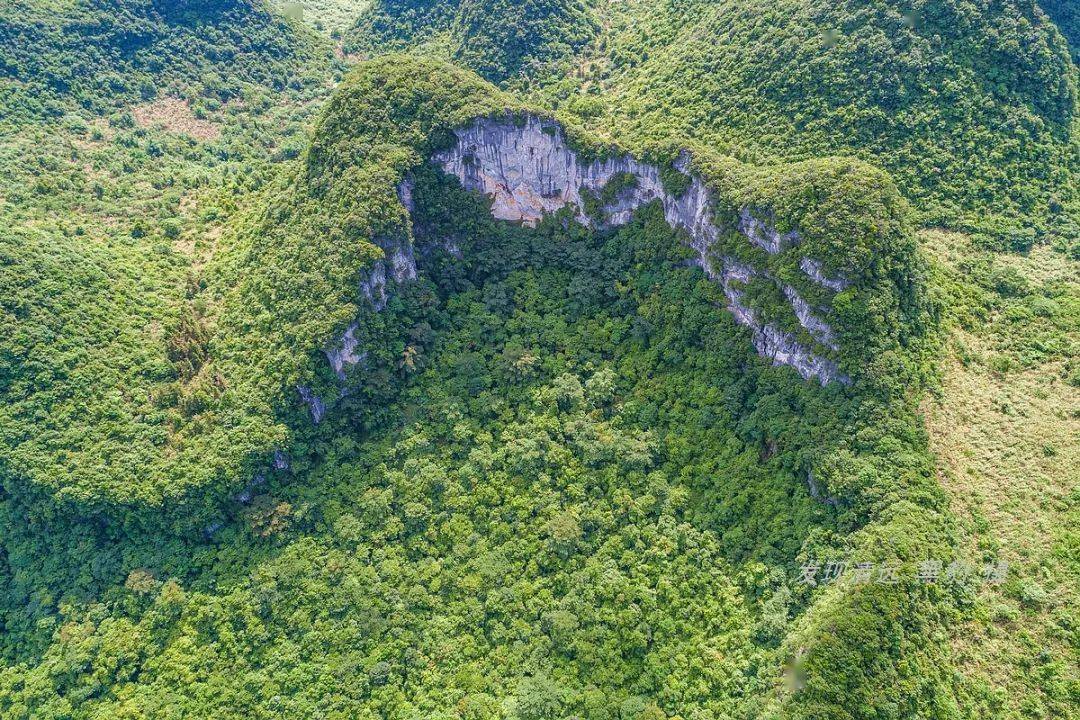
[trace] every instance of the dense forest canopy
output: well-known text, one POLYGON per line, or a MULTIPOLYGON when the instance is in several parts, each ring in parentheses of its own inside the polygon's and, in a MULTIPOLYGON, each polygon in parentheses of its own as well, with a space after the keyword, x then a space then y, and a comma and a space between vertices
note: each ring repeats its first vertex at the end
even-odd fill
POLYGON ((518 75, 549 72, 551 65, 582 51, 597 35, 599 28, 591 3, 580 0, 537 0, 486 2, 475 0, 436 0, 432 2, 374 2, 361 16, 351 34, 347 48, 355 52, 385 51, 387 47, 400 49, 425 43, 444 48, 455 61, 475 70, 485 78, 498 82, 510 80, 518 75))
MULTIPOLYGON (((826 154, 854 154, 888 169, 921 212, 923 223, 981 232, 995 243, 1022 248, 1047 235, 1068 241, 1077 234, 1076 80, 1067 42, 1033 0, 1000 2, 960 0, 841 2, 786 0, 779 2, 691 1, 676 3, 633 2, 569 4, 573 11, 555 3, 509 3, 525 15, 501 17, 502 2, 491 4, 484 24, 472 23, 468 39, 455 30, 467 8, 448 3, 433 4, 431 22, 423 21, 410 4, 374 2, 354 27, 354 48, 363 52, 371 41, 453 57, 490 79, 514 86, 544 88, 535 95, 579 115, 585 123, 612 138, 644 134, 659 140, 676 133, 754 160, 798 159, 826 154), (530 29, 532 5, 552 6, 551 17, 562 19, 584 11, 602 19, 602 30, 589 41, 566 33, 557 47, 530 29), (488 46, 516 47, 504 38, 515 37, 532 64, 493 66, 488 46)), ((1073 11, 1062 6, 1048 9, 1067 21, 1061 26, 1067 35, 1073 11)), ((593 28, 596 24, 576 21, 575 28, 593 28)))
POLYGON ((0 10, 0 230, 0 718, 394 718, 603 720, 1073 718, 1080 713, 1077 646, 1080 407, 1080 212, 1075 10, 1055 0, 774 1, 435 0, 264 4, 261 0, 38 0, 0 10), (498 199, 466 189, 462 179, 485 167, 461 137, 482 122, 564 141, 582 168, 620 161, 655 170, 660 191, 623 213, 646 177, 622 172, 563 207, 558 190, 525 187, 517 200, 553 207, 533 225, 499 219, 498 199), (835 365, 833 381, 820 381, 761 349, 761 325, 835 365), (690 226, 672 222, 672 204, 691 203, 696 186, 709 198, 690 226), (462 150, 460 176, 435 159, 462 150), (702 224, 717 230, 707 249, 699 248, 702 224))
POLYGON ((1080 59, 1080 11, 1075 4, 1064 0, 1041 0, 1040 5, 1054 22, 1071 46, 1074 60, 1080 59))
POLYGON ((225 102, 240 95, 245 84, 257 84, 279 92, 287 84, 313 80, 320 53, 310 39, 292 32, 288 22, 253 0, 37 0, 27 3, 5 3, 0 8, 0 101, 5 109, 5 122, 33 121, 58 116, 76 107, 100 111, 139 99, 148 100, 160 95, 207 96, 225 102))

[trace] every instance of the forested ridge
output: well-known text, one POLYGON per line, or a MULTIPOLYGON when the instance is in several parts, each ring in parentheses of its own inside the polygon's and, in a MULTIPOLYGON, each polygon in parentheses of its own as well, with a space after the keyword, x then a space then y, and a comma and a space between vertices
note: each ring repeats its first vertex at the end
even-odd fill
MULTIPOLYGON (((433 2, 427 21, 409 4, 373 2, 354 28, 356 50, 373 40, 451 57, 497 82, 534 89, 536 98, 572 112, 611 138, 639 134, 661 139, 676 132, 757 162, 851 153, 888 169, 921 213, 921 222, 986 234, 989 242, 1022 248, 1048 236, 1070 242, 1077 232, 1076 78, 1066 40, 1033 0, 1002 2, 959 0, 844 2, 692 2, 675 3, 538 2, 495 4, 481 22, 464 22, 469 3, 433 2), (591 18, 574 26, 593 34, 592 40, 555 42, 529 29, 537 16, 552 17, 551 28, 582 14, 591 18), (508 47, 531 62, 492 66, 491 44, 508 47)), ((1062 30, 1069 35, 1072 10, 1060 3, 1049 12, 1065 19, 1062 30)))
POLYGON ((6 122, 32 121, 62 115, 74 106, 99 111, 166 94, 187 94, 227 101, 240 95, 244 84, 256 84, 279 91, 306 75, 310 78, 320 52, 310 38, 291 32, 285 19, 271 14, 265 6, 250 0, 109 0, 37 0, 27 3, 5 3, 0 10, 0 80, 6 122))
POLYGON ((812 718, 1073 718, 1080 710, 1076 644, 1076 454, 1066 439, 1076 434, 1078 367, 1077 73, 1069 54, 1070 8, 1049 2, 681 2, 377 2, 353 7, 351 29, 324 37, 321 12, 339 28, 344 6, 304 2, 303 24, 255 0, 42 0, 0 10, 1 155, 13 171, 0 189, 0 718, 812 718), (620 201, 632 179, 618 177, 586 204, 590 227, 564 207, 532 228, 493 218, 490 203, 429 161, 478 117, 521 125, 536 118, 586 160, 633 156, 660 168, 665 189, 678 194, 696 177, 707 186, 720 238, 702 259, 654 200, 623 225, 605 224, 600 207, 620 201), (845 381, 822 384, 758 354, 709 269, 734 260, 757 273, 736 287, 754 314, 836 362, 845 381), (1061 400, 1029 438, 966 446, 952 436, 1034 418, 1016 393, 975 411, 957 394, 958 373, 1061 400), (1002 499, 1031 529, 1006 524, 981 487, 994 459, 1013 470, 1002 499), (772 253, 737 230, 747 209, 799 241, 772 253), (836 335, 827 347, 805 328, 784 292, 807 299, 836 335), (355 343, 347 364, 333 364, 344 337, 355 343), (403 251, 413 264, 406 280, 392 276, 403 251), (1038 480, 1015 458, 1039 456, 1038 480), (857 563, 874 567, 873 578, 854 580, 857 563))

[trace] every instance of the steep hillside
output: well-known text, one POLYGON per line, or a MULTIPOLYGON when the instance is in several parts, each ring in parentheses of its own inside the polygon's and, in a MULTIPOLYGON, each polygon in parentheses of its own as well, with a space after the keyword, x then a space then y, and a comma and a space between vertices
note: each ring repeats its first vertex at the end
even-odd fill
POLYGON ((0 343, 0 388, 5 395, 0 424, 0 476, 7 491, 23 499, 51 497, 39 509, 55 508, 55 499, 94 514, 109 502, 159 506, 169 487, 179 494, 186 480, 160 469, 171 466, 169 444, 178 431, 174 410, 203 403, 197 392, 177 392, 181 378, 188 380, 198 364, 201 312, 190 300, 200 284, 199 268, 212 253, 223 217, 234 211, 238 199, 267 180, 270 165, 297 155, 311 102, 327 92, 333 72, 328 50, 299 28, 273 16, 260 4, 228 3, 191 6, 174 3, 76 3, 3 6, 8 18, 2 43, 7 131, 0 138, 6 171, 0 200, 4 338, 0 343))
POLYGON ((209 96, 223 102, 239 97, 248 83, 277 91, 309 75, 321 58, 312 40, 296 33, 282 17, 272 15, 260 0, 34 0, 27 3, 5 3, 0 9, 0 99, 7 124, 55 117, 78 107, 100 112, 137 100, 150 100, 163 94, 184 97, 209 96))
MULTIPOLYGON (((724 2, 695 1, 676 3, 631 2, 590 5, 602 29, 594 42, 577 53, 576 68, 553 77, 528 72, 538 100, 577 113, 588 126, 612 138, 643 134, 660 139, 675 132, 749 159, 799 159, 837 153, 855 155, 890 170, 927 225, 943 224, 984 233, 999 245, 1021 250, 1049 236, 1076 243, 1080 203, 1077 193, 1077 73, 1062 35, 1031 0, 968 3, 951 0, 848 2, 728 0, 724 2)), ((381 17, 378 33, 362 21, 354 28, 353 45, 373 50, 406 46, 437 53, 448 47, 427 32, 447 26, 376 2, 368 17, 381 17), (409 17, 408 30, 388 18, 409 17)), ((452 47, 449 54, 496 79, 521 84, 521 78, 491 73, 477 58, 452 47)), ((494 26, 505 29, 508 24, 493 16, 494 26)))
POLYGON ((1075 62, 1080 63, 1080 11, 1075 4, 1066 0, 1041 0, 1040 5, 1057 26, 1070 44, 1075 62))
POLYGON ((493 2, 478 0, 431 0, 419 3, 390 1, 373 3, 359 18, 345 45, 347 51, 371 54, 420 46, 474 70, 493 82, 513 81, 526 77, 547 77, 569 70, 571 58, 593 40, 599 28, 590 0, 500 0, 493 2))
MULTIPOLYGON (((306 173, 275 186, 259 221, 225 237, 224 245, 238 264, 216 263, 203 276, 211 290, 171 307, 148 359, 125 366, 141 374, 105 384, 78 382, 90 391, 51 402, 53 413, 37 415, 45 397, 69 388, 55 378, 45 382, 32 364, 11 369, 9 384, 23 400, 7 409, 17 433, 8 442, 8 475, 95 513, 115 505, 117 517, 141 508, 156 513, 169 506, 190 522, 200 488, 214 488, 207 498, 223 498, 221 488, 241 488, 277 450, 284 449, 298 394, 333 395, 337 390, 310 389, 320 367, 310 361, 357 313, 356 279, 389 240, 409 231, 396 191, 404 172, 431 155, 448 129, 471 118, 520 106, 494 93, 473 101, 465 79, 439 71, 439 78, 456 78, 434 98, 393 98, 394 115, 372 126, 380 111, 365 108, 342 129, 338 113, 310 151, 306 173), (361 194, 351 187, 330 205, 322 196, 356 173, 370 175, 361 194), (342 145, 361 148, 362 165, 341 168, 342 145), (103 411, 101 418, 80 422, 58 411, 65 406, 74 413, 103 411), (134 387, 146 388, 146 395, 132 395, 134 387), (128 388, 115 397, 113 387, 128 388)), ((904 217, 906 210, 892 188, 868 168, 843 162, 816 163, 762 172, 697 150, 695 169, 720 197, 720 204, 699 211, 719 216, 706 239, 711 251, 731 258, 724 271, 726 293, 745 298, 741 311, 759 316, 751 325, 757 350, 765 355, 791 354, 823 369, 799 371, 824 378, 838 374, 871 385, 888 382, 889 368, 867 369, 871 358, 880 363, 893 347, 911 347, 911 332, 921 332, 917 301, 912 295, 911 239, 904 217), (837 320, 818 329, 817 306, 837 320), (841 278, 834 287, 814 281, 812 274, 841 278)), ((114 345, 134 343, 113 329, 97 340, 69 333, 73 348, 99 348, 115 360, 114 345)), ((661 173, 684 185, 688 177, 669 166, 661 173)), ((112 372, 84 362, 79 372, 112 372)), ((146 326, 135 321, 125 327, 137 334, 146 326)), ((102 302, 109 294, 91 293, 92 302, 102 302)), ((63 325, 43 318, 39 326, 63 325)), ((98 322, 77 326, 98 330, 98 322)))

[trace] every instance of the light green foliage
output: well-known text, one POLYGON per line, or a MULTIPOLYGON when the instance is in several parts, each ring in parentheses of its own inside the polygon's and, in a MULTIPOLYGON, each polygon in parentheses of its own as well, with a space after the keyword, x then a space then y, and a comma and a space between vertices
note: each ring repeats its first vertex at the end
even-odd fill
POLYGON ((269 443, 253 427, 246 438, 234 437, 235 464, 215 463, 206 446, 187 443, 187 420, 205 415, 220 395, 222 378, 207 365, 212 309, 199 294, 204 283, 197 266, 214 251, 211 236, 241 197, 267 181, 269 163, 293 158, 303 140, 304 102, 320 97, 332 66, 304 33, 299 36, 260 6, 237 3, 203 5, 74 3, 62 7, 36 2, 19 9, 4 7, 14 20, 0 44, 8 80, 3 119, 11 131, 0 146, 8 173, 3 195, 0 255, 4 259, 0 382, 6 400, 0 408, 0 476, 8 493, 39 500, 46 515, 59 503, 87 514, 111 509, 114 519, 159 524, 161 508, 208 482, 248 471, 246 454, 269 443), (109 80, 112 71, 151 82, 153 100, 109 80), (134 102, 139 104, 103 117, 91 112, 134 102), (226 75, 231 79, 219 94, 209 83, 226 75), (82 22, 102 32, 92 38, 79 31, 82 22), (201 95, 191 104, 164 96, 201 95), (43 21, 60 11, 58 22, 43 21))
MULTIPOLYGON (((664 3, 636 1, 595 6, 602 28, 595 41, 577 52, 574 71, 547 75, 538 70, 518 79, 488 73, 489 78, 532 87, 535 100, 576 113, 589 126, 612 138, 685 136, 745 159, 799 159, 849 153, 887 169, 919 211, 922 223, 974 230, 1003 245, 1026 247, 1045 234, 1076 242, 1080 198, 1077 194, 1076 71, 1061 35, 1031 0, 1003 2, 946 0, 839 2, 828 0, 737 0, 664 3)), ((399 28, 397 5, 377 2, 369 12, 383 19, 383 36, 362 23, 354 29, 354 42, 441 52, 442 44, 422 45, 423 28, 399 28)), ((489 72, 469 55, 469 66, 489 72)), ((1067 21, 1068 10, 1051 9, 1067 21)))
MULTIPOLYGON (((0 191, 0 716, 14 718, 169 717, 855 719, 1072 717, 1078 690, 1068 671, 1077 618, 1058 593, 1075 577, 1075 533, 1055 529, 1035 571, 980 592, 961 582, 811 587, 797 582, 799 564, 836 557, 903 563, 997 553, 980 513, 952 515, 964 483, 941 484, 921 418, 927 387, 935 391, 938 323, 993 328, 993 349, 969 348, 965 360, 1000 379, 1051 365, 1059 382, 1076 384, 1076 282, 1036 278, 993 247, 1076 255, 1076 72, 1062 38, 1028 0, 625 2, 377 2, 362 13, 344 48, 370 54, 413 48, 365 62, 342 82, 305 140, 303 127, 335 78, 327 50, 306 30, 250 1, 45 0, 0 10, 0 102, 5 130, 0 156, 14 176, 0 191), (494 220, 487 204, 425 162, 477 116, 522 117, 527 111, 560 120, 577 151, 590 158, 630 151, 658 165, 671 192, 689 182, 671 163, 684 149, 713 194, 725 233, 718 248, 791 286, 826 314, 839 336, 835 354, 801 330, 775 282, 755 278, 744 290, 756 310, 837 361, 854 382, 821 387, 758 355, 655 202, 619 229, 587 229, 560 212, 531 230, 494 220), (378 312, 357 291, 371 265, 399 243, 414 243, 420 277, 391 290, 378 312), (980 230, 979 248, 948 268, 923 262, 913 227, 937 222, 980 230), (771 256, 731 231, 743 207, 802 241, 771 256), (323 353, 353 321, 364 359, 335 377, 323 353), (1033 676, 994 688, 978 663, 995 656, 1033 676), (813 283, 798 266, 808 256, 852 286, 837 294, 813 283), (314 426, 296 390, 302 383, 328 402, 328 415, 314 426), (986 656, 955 640, 957 626, 985 634, 986 656), (409 177, 416 211, 407 214, 395 190, 409 177), (1015 652, 1001 650, 1000 623, 1017 635, 1015 652), (273 450, 286 451, 290 466, 271 468, 273 450), (495 85, 426 52, 476 69, 495 85), (1025 697, 1004 703, 1001 686, 1025 697)), ((1071 461, 1069 444, 1039 431, 1039 457, 1071 461)), ((1048 490, 1043 504, 1069 522, 1076 495, 1048 490)), ((593 213, 631 182, 619 176, 586 208, 593 213)), ((1068 5, 1041 4, 1071 34, 1068 5)), ((311 9, 339 18, 340 2, 311 9)))
POLYGON ((312 41, 254 0, 204 0, 197 2, 162 0, 35 0, 25 3, 6 3, 0 7, 0 23, 5 31, 0 38, 0 107, 4 107, 4 124, 56 117, 76 107, 100 112, 137 99, 149 100, 162 95, 201 96, 223 102, 238 99, 251 83, 278 91, 316 79, 326 59, 312 41))
POLYGON ((941 395, 929 408, 927 421, 939 467, 939 479, 948 492, 962 532, 962 543, 985 556, 994 553, 1010 562, 1010 576, 1001 593, 978 593, 966 604, 963 620, 954 624, 949 638, 963 679, 962 703, 972 717, 1074 717, 1077 704, 1075 629, 1077 622, 1080 558, 1074 551, 1080 496, 1077 491, 1080 446, 1074 441, 1080 428, 1080 374, 1075 373, 1080 345, 1080 291, 1076 263, 1048 247, 1039 248, 1024 257, 1004 256, 975 248, 968 237, 930 231, 921 237, 936 259, 939 286, 947 290, 953 330, 945 360, 941 395))
POLYGON ((352 26, 368 5, 367 0, 276 0, 274 4, 288 17, 298 17, 320 34, 328 36, 335 41, 340 41, 345 30, 352 26))

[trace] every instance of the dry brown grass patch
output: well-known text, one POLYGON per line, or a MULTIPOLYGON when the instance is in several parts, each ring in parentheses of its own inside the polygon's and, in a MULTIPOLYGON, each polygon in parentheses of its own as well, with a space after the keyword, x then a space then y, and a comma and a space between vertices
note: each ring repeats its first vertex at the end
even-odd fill
POLYGON ((143 127, 152 127, 159 126, 170 132, 186 135, 200 141, 216 140, 221 134, 221 128, 215 123, 196 117, 190 106, 186 101, 176 98, 165 97, 133 107, 132 114, 137 124, 143 127))

